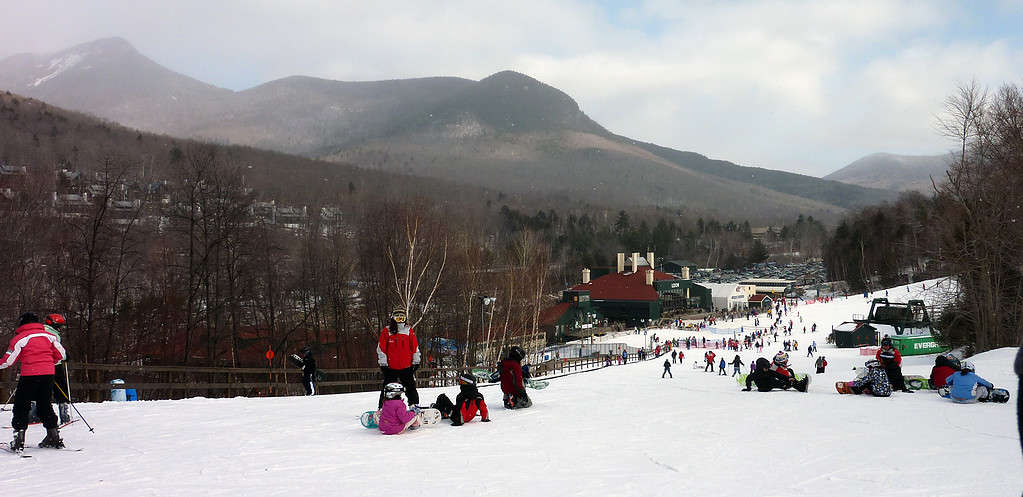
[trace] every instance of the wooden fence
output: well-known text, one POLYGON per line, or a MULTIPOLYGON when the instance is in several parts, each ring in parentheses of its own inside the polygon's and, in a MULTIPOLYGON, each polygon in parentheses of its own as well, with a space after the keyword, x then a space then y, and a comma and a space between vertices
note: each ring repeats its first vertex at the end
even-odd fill
MULTIPOLYGON (((200 396, 213 398, 239 396, 250 397, 300 395, 304 393, 300 369, 236 368, 173 366, 146 366, 78 363, 67 363, 71 382, 70 387, 73 401, 102 401, 110 398, 110 391, 116 389, 135 389, 139 400, 177 399, 200 396), (117 378, 125 383, 111 384, 117 378)), ((355 368, 351 369, 324 369, 325 380, 317 382, 318 393, 341 393, 375 391, 381 387, 382 375, 379 368, 355 368)), ((583 357, 551 359, 531 366, 531 377, 541 379, 603 368, 608 360, 607 354, 594 353, 583 357)), ((417 386, 423 388, 455 386, 461 368, 421 368, 416 373, 417 386)), ((14 372, 2 371, 0 378, 0 399, 6 400, 16 385, 14 372)), ((634 354, 630 354, 630 362, 637 360, 634 354)))

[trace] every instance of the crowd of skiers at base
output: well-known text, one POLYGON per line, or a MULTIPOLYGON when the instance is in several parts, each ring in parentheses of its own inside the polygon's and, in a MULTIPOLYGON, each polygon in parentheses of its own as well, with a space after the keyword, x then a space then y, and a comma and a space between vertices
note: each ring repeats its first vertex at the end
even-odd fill
POLYGON ((49 314, 43 322, 35 313, 28 312, 21 315, 14 336, 10 341, 6 352, 0 360, 0 370, 21 362, 20 374, 14 395, 13 417, 11 424, 14 431, 12 442, 8 445, 11 451, 21 451, 24 447, 26 431, 30 421, 30 412, 34 403, 36 412, 47 431, 45 438, 37 445, 42 448, 64 448, 64 443, 59 432, 58 421, 65 422, 71 420, 66 406, 69 402, 66 370, 62 363, 67 355, 61 343, 60 332, 66 321, 61 314, 49 314), (53 411, 51 400, 56 396, 60 409, 60 417, 53 411), (59 377, 56 386, 59 393, 54 392, 55 376, 59 377))

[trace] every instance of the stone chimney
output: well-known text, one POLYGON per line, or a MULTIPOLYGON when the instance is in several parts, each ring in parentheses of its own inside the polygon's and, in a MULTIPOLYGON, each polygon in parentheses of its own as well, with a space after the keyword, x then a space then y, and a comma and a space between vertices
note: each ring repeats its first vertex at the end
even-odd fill
POLYGON ((625 260, 625 254, 623 253, 617 253, 617 273, 621 273, 624 272, 625 260))
POLYGON ((681 278, 684 280, 689 280, 690 278, 690 271, 688 267, 682 267, 681 270, 681 278))
POLYGON ((648 251, 647 254, 647 260, 649 265, 651 269, 656 269, 655 266, 654 252, 652 251, 648 251))
POLYGON ((648 269, 645 273, 646 281, 646 285, 651 286, 653 286, 654 278, 654 270, 650 269, 648 269))
POLYGON ((638 269, 638 264, 639 252, 633 252, 632 255, 632 273, 636 273, 638 269))
POLYGON ((590 271, 587 267, 582 270, 582 284, 586 284, 590 283, 590 271))

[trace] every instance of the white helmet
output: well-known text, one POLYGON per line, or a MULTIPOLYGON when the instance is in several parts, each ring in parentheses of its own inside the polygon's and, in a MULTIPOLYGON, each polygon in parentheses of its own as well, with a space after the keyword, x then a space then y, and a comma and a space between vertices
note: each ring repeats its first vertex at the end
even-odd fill
POLYGON ((400 383, 396 382, 392 382, 385 385, 384 390, 384 396, 389 399, 399 399, 405 391, 404 386, 400 383))
POLYGON ((966 371, 975 372, 976 370, 974 364, 970 361, 962 361, 961 366, 961 371, 966 372, 966 371))

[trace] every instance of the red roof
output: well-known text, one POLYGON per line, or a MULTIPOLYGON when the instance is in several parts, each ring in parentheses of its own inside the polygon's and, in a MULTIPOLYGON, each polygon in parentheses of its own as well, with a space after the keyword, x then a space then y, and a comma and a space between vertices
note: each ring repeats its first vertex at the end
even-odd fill
MULTIPOLYGON (((646 284, 645 272, 650 266, 640 266, 635 273, 612 273, 593 280, 589 283, 576 285, 570 290, 589 290, 591 300, 620 300, 643 301, 655 301, 660 298, 654 287, 646 284)), ((670 280, 679 279, 672 275, 654 270, 654 281, 670 280)))
POLYGON ((542 311, 539 316, 538 321, 539 325, 554 325, 572 305, 572 303, 567 303, 563 302, 542 311))
POLYGON ((748 302, 752 302, 757 303, 763 302, 765 299, 769 299, 769 296, 765 294, 755 294, 749 298, 748 302))

